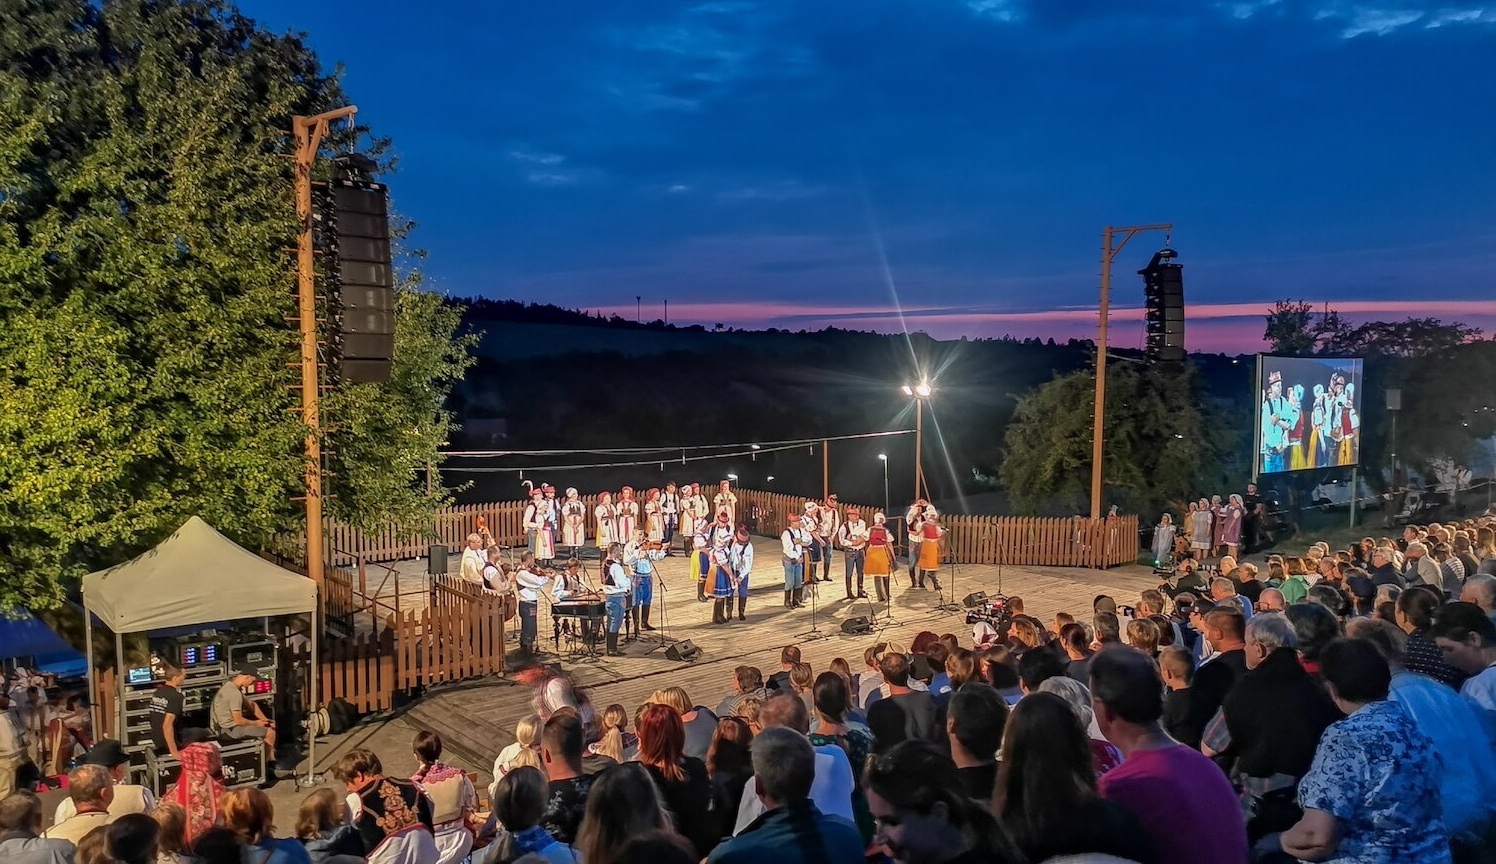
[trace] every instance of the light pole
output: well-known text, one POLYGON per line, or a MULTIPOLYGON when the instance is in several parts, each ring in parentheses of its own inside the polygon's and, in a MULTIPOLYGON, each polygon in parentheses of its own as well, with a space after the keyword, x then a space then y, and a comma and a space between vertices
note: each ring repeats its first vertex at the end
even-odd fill
POLYGON ((907 396, 914 398, 916 402, 916 453, 915 488, 914 499, 922 498, 921 490, 926 488, 923 478, 922 465, 922 414, 924 402, 932 396, 934 390, 926 380, 914 385, 903 385, 902 392, 907 396))
POLYGON ((886 514, 890 507, 889 482, 889 471, 887 454, 880 453, 877 458, 882 462, 885 492, 885 503, 884 512, 886 514))
POLYGON ((1111 263, 1134 236, 1143 232, 1160 230, 1171 233, 1172 226, 1168 224, 1151 225, 1126 227, 1105 227, 1103 237, 1100 283, 1099 328, 1096 361, 1096 378, 1093 411, 1093 443, 1091 489, 1091 519, 1101 519, 1104 435, 1105 381, 1111 263), (1120 235, 1120 241, 1114 244, 1115 235, 1120 235))

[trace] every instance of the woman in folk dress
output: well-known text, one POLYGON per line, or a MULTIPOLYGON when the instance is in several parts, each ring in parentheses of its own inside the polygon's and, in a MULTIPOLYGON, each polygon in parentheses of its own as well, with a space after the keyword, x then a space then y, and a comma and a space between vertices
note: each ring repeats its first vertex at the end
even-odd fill
POLYGON ((606 550, 617 541, 617 508, 612 502, 611 493, 604 491, 599 495, 599 503, 594 509, 596 524, 596 545, 601 550, 606 550))
POLYGON ((634 496, 634 491, 632 487, 624 486, 620 493, 620 499, 617 505, 616 530, 621 542, 626 542, 633 537, 639 521, 639 505, 634 496))
POLYGON ((1210 502, 1206 499, 1200 498, 1190 516, 1191 522, 1191 550, 1198 559, 1208 558, 1212 545, 1213 515, 1210 508, 1210 502))
POLYGON ((893 539, 886 525, 886 514, 877 511, 873 517, 873 524, 869 532, 865 564, 865 574, 873 579, 876 597, 879 602, 886 602, 890 595, 890 580, 895 564, 895 555, 893 539))
POLYGON ((1152 548, 1155 566, 1162 564, 1171 558, 1173 553, 1176 530, 1171 514, 1164 512, 1161 517, 1159 524, 1155 527, 1152 548))
POLYGON ((1233 493, 1229 498, 1229 502, 1225 510, 1225 517, 1222 540, 1228 556, 1236 558, 1240 546, 1242 527, 1245 510, 1242 496, 1233 493))
POLYGON ((570 547, 572 555, 576 555, 577 550, 585 544, 586 505, 580 501, 578 490, 569 487, 566 491, 566 498, 561 506, 562 542, 564 546, 570 547))
POLYGON ((737 497, 731 490, 730 481, 725 479, 719 482, 719 490, 714 500, 715 508, 714 513, 727 512, 729 517, 728 525, 736 525, 736 513, 737 497))
POLYGON ((923 588, 927 575, 936 591, 942 590, 938 578, 938 573, 941 563, 941 538, 947 533, 939 524, 939 516, 932 510, 928 510, 924 517, 922 532, 923 536, 919 551, 918 562, 918 573, 916 587, 923 588))
POLYGON ((661 500, 661 491, 657 488, 651 488, 646 493, 645 502, 643 507, 646 533, 647 539, 652 542, 663 542, 664 534, 664 517, 661 500))

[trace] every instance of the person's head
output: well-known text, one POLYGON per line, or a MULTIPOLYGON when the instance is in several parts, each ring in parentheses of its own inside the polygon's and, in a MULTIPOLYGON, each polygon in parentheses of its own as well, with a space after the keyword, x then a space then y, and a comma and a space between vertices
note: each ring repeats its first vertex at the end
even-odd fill
POLYGON ((419 764, 426 766, 431 766, 439 760, 443 749, 443 741, 439 733, 433 731, 423 730, 416 734, 412 745, 414 754, 419 764))
POLYGON ((1050 648, 1032 648, 1022 654, 1018 662, 1018 671, 1021 687, 1025 693, 1033 692, 1047 679, 1066 674, 1068 660, 1050 648))
POLYGON ((303 840, 315 840, 320 838, 324 832, 337 827, 343 824, 343 801, 332 788, 324 787, 313 791, 302 800, 298 810, 296 825, 296 838, 303 840))
POLYGON ((1142 591, 1136 609, 1139 616, 1148 616, 1164 612, 1166 608, 1166 603, 1162 592, 1156 589, 1147 589, 1142 591))
POLYGON ((939 864, 969 850, 986 854, 981 860, 1004 861, 1013 858, 1012 844, 987 807, 967 796, 954 762, 930 742, 909 740, 869 759, 863 775, 863 786, 876 827, 875 840, 886 848, 892 858, 901 864, 939 864))
MULTIPOLYGON (((563 711, 557 713, 545 722, 541 737, 540 756, 548 774, 552 776, 565 772, 581 772, 584 744, 583 728, 580 718, 575 712, 563 711)), ((670 713, 675 713, 664 706, 653 706, 670 713)), ((679 724, 679 714, 676 719, 679 724)))
POLYGON ((1083 728, 1087 729, 1087 735, 1094 720, 1094 713, 1090 692, 1084 684, 1068 676, 1063 676, 1046 680, 1038 691, 1058 696, 1067 702, 1083 728))
POLYGON ((809 717, 807 708, 803 700, 796 695, 780 692, 771 696, 764 702, 760 715, 760 722, 763 729, 783 726, 805 735, 809 733, 809 717))
POLYGON ((73 858, 74 864, 115 864, 109 853, 108 842, 108 825, 101 825, 94 828, 86 834, 77 842, 73 858))
POLYGON ((982 651, 980 663, 983 680, 1000 691, 1020 686, 1015 659, 1009 649, 1002 645, 996 645, 982 651))
POLYGON ((782 727, 772 727, 766 729, 752 740, 751 755, 756 793, 769 810, 808 799, 815 774, 815 752, 805 736, 793 730, 782 727))
POLYGON ((1040 629, 1036 622, 1027 617, 1016 617, 1011 621, 1010 632, 1010 638, 1016 647, 1020 646, 1027 647, 1035 647, 1041 644, 1040 629))
POLYGON ((1335 639, 1321 653, 1321 671, 1329 693, 1343 713, 1349 714, 1365 703, 1385 700, 1389 693, 1391 674, 1388 664, 1376 647, 1366 640, 1335 639))
POLYGON ((1154 661, 1139 652, 1123 650, 1106 650, 1094 655, 1089 666, 1092 701, 1098 727, 1107 740, 1116 743, 1156 724, 1162 715, 1162 681, 1154 661))
POLYGON ((243 843, 252 845, 272 837, 274 814, 273 807, 266 793, 256 788, 240 788, 227 791, 220 801, 220 816, 221 824, 235 833, 243 843))
POLYGON ((762 715, 763 700, 756 697, 748 697, 739 701, 734 711, 734 715, 747 723, 754 734, 762 729, 762 715))
POLYGON ((1366 641, 1372 644, 1393 668, 1401 668, 1406 647, 1407 635, 1393 623, 1374 618, 1356 617, 1346 623, 1346 638, 1366 641))
POLYGON ((721 717, 718 722, 705 759, 710 776, 716 777, 720 774, 734 776, 751 773, 750 744, 753 738, 753 732, 746 721, 738 717, 721 717))
POLYGON ((181 669, 169 663, 162 663, 162 680, 168 685, 175 687, 179 687, 185 680, 185 672, 181 669))
POLYGON ((801 651, 799 647, 794 645, 789 645, 781 649, 781 668, 787 671, 793 668, 793 666, 801 661, 801 651))
POLYGON ((1230 579, 1223 577, 1217 577, 1211 580, 1210 587, 1212 598, 1219 602, 1229 597, 1235 596, 1236 592, 1234 584, 1230 579))
POLYGON ((1409 634, 1426 630, 1432 622, 1434 614, 1442 603, 1443 598, 1432 589, 1421 585, 1408 588, 1396 599, 1394 623, 1409 634))
POLYGON ((1062 626, 1059 632, 1059 641, 1071 658, 1082 659, 1090 655, 1090 637, 1084 625, 1076 622, 1072 622, 1062 626))
POLYGON ((595 752, 619 762, 624 761, 624 741, 623 734, 627 729, 629 717, 623 705, 614 703, 607 706, 601 715, 602 735, 594 747, 595 752))
POLYGON ((382 764, 377 755, 367 748, 356 748, 343 755, 333 768, 334 777, 344 784, 348 792, 354 792, 363 787, 368 781, 378 778, 383 773, 382 764))
POLYGON ((1102 644, 1117 643, 1121 641, 1121 626, 1119 616, 1114 612, 1096 612, 1093 618, 1093 627, 1095 631, 1097 642, 1102 644))
POLYGON ((1095 797, 1095 782, 1088 734, 1065 699, 1056 694, 1040 692, 1024 697, 1014 708, 1003 739, 1001 763, 991 805, 1020 845, 1054 834, 1085 800, 1095 797))
POLYGON ((945 663, 945 671, 949 679, 953 690, 958 691, 967 684, 977 678, 978 666, 976 655, 971 650, 959 647, 952 650, 945 663))
POLYGON ((1321 581, 1308 589, 1307 598, 1309 602, 1322 606, 1338 619, 1344 618, 1351 610, 1352 601, 1349 595, 1336 583, 1329 581, 1321 581))
POLYGON ((1457 602, 1444 605, 1436 612, 1429 631, 1449 664, 1470 674, 1477 674, 1491 664, 1492 649, 1496 647, 1496 626, 1480 607, 1470 603, 1457 602))
POLYGON ((651 704, 658 704, 670 707, 680 715, 684 716, 693 710, 692 700, 684 689, 677 686, 673 686, 654 691, 647 701, 651 704))
POLYGON ((1297 640, 1293 625, 1282 613, 1264 613, 1254 617, 1245 624, 1245 657, 1247 668, 1253 669, 1260 665, 1275 651, 1284 648, 1297 649, 1297 640))
POLYGON ((1415 562, 1428 554, 1427 547, 1421 542, 1416 541, 1408 543, 1405 553, 1405 557, 1415 562))
POLYGON ((812 695, 817 715, 829 723, 841 723, 847 715, 851 700, 850 690, 845 677, 835 672, 822 672, 813 682, 812 695))
POLYGON ((638 763, 623 763, 598 774, 588 794, 585 811, 574 846, 579 858, 589 864, 616 864, 616 855, 628 839, 655 830, 673 831, 671 820, 663 803, 657 786, 646 769, 638 763))
POLYGON ((908 658, 900 652, 887 652, 880 658, 879 665, 885 682, 891 686, 900 688, 907 687, 910 672, 908 658))
POLYGON ((509 771, 496 784, 494 798, 491 805, 495 816, 511 835, 532 827, 538 824, 545 811, 549 794, 549 783, 544 773, 537 768, 525 766, 509 771))
POLYGON ((810 664, 801 662, 795 664, 790 671, 789 680, 792 691, 798 694, 808 692, 814 683, 812 668, 810 664))
POLYGON ((746 665, 739 665, 734 671, 734 685, 737 693, 742 694, 753 693, 764 688, 764 682, 762 672, 757 667, 746 665))
POLYGON ((232 831, 222 827, 214 827, 197 836, 192 843, 192 856, 202 864, 241 864, 244 854, 244 845, 232 831))
POLYGON ((960 747, 970 758, 985 762, 993 761, 1002 742, 1003 733, 1009 712, 1005 699, 993 688, 983 683, 973 683, 953 693, 948 704, 946 731, 953 751, 960 747))
POLYGON ((1241 613, 1232 608, 1217 607, 1204 616, 1204 636, 1216 650, 1229 650, 1240 645, 1244 636, 1245 620, 1241 613))
POLYGON ((1150 656, 1156 655, 1161 635, 1157 626, 1153 621, 1147 618, 1142 618, 1129 621, 1126 628, 1126 644, 1150 656))
POLYGON ((85 809, 106 810, 113 799, 113 778, 110 770, 100 765, 84 764, 74 769, 68 776, 68 784, 69 796, 80 812, 85 809))
POLYGON ((476 551, 482 549, 482 538, 480 534, 476 533, 471 533, 467 538, 468 548, 476 551))
POLYGON ((831 660, 828 667, 830 670, 844 677, 850 682, 852 674, 848 661, 842 657, 836 657, 831 660))
POLYGON ((116 864, 156 864, 161 827, 155 819, 145 813, 132 813, 119 816, 108 826, 107 843, 110 856, 116 864))
POLYGON ((1339 620, 1321 605, 1312 603, 1299 603, 1292 606, 1283 614, 1294 629, 1297 650, 1304 660, 1311 662, 1317 662, 1325 645, 1341 635, 1339 620))
POLYGON ((1488 614, 1496 610, 1496 577, 1485 574, 1475 574, 1469 576, 1463 586, 1459 598, 1463 602, 1475 604, 1488 614))
POLYGON ((1189 650, 1181 646, 1173 646, 1161 650, 1158 660, 1161 677, 1166 685, 1171 689, 1185 689, 1192 683, 1195 666, 1189 650))
POLYGON ((1236 573, 1242 582, 1250 582, 1255 581, 1259 572, 1259 567, 1255 564, 1251 562, 1244 562, 1238 566, 1236 573))
POLYGON ((542 726, 539 716, 534 714, 523 716, 517 723, 515 729, 515 741, 523 748, 532 748, 538 746, 540 738, 542 726))
POLYGON ((42 805, 40 797, 30 790, 18 790, 0 800, 0 833, 14 831, 18 832, 39 833, 42 827, 42 805))
POLYGON ((640 718, 637 731, 639 743, 639 762, 656 768, 669 780, 680 781, 686 778, 682 766, 684 753, 685 733, 680 713, 667 705, 649 704, 640 718))
POLYGON ((864 656, 865 666, 870 670, 877 671, 881 671, 880 661, 882 656, 888 645, 880 642, 865 649, 864 656))

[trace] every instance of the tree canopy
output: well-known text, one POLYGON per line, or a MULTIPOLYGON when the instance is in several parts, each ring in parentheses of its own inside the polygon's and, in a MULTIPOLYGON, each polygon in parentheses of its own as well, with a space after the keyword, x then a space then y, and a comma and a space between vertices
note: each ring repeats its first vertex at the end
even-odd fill
MULTIPOLYGON (((76 0, 0 0, 0 546, 0 608, 21 604, 43 609, 60 601, 69 578, 144 550, 195 513, 253 549, 299 527, 302 462, 294 322, 294 216, 287 134, 291 115, 322 111, 345 102, 339 83, 296 36, 270 34, 218 0, 141 3, 76 0)), ((442 407, 447 390, 468 365, 468 342, 455 337, 459 313, 419 290, 419 274, 406 271, 397 295, 396 371, 390 384, 335 388, 326 396, 331 512, 362 523, 388 520, 416 529, 446 498, 413 479, 411 472, 434 461, 451 422, 442 407)))

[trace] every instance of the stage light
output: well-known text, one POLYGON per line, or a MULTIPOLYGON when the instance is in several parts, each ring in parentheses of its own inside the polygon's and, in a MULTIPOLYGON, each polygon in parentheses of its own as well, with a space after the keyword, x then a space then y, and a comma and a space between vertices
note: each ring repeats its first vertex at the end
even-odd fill
POLYGON ((887 454, 880 453, 877 457, 878 459, 887 462, 887 454))
POLYGON ((922 382, 914 388, 915 395, 916 395, 920 398, 928 398, 932 393, 932 389, 929 384, 925 382, 922 382))
POLYGON ((760 445, 756 444, 751 444, 750 449, 755 451, 761 449, 760 445))
POLYGON ((728 473, 727 478, 730 482, 735 482, 739 479, 737 474, 728 473))
POLYGON ((766 478, 768 482, 772 482, 775 478, 774 475, 768 475, 767 478, 766 478))
POLYGON ((912 387, 908 385, 904 385, 902 388, 903 393, 907 396, 914 396, 914 391, 912 387))

